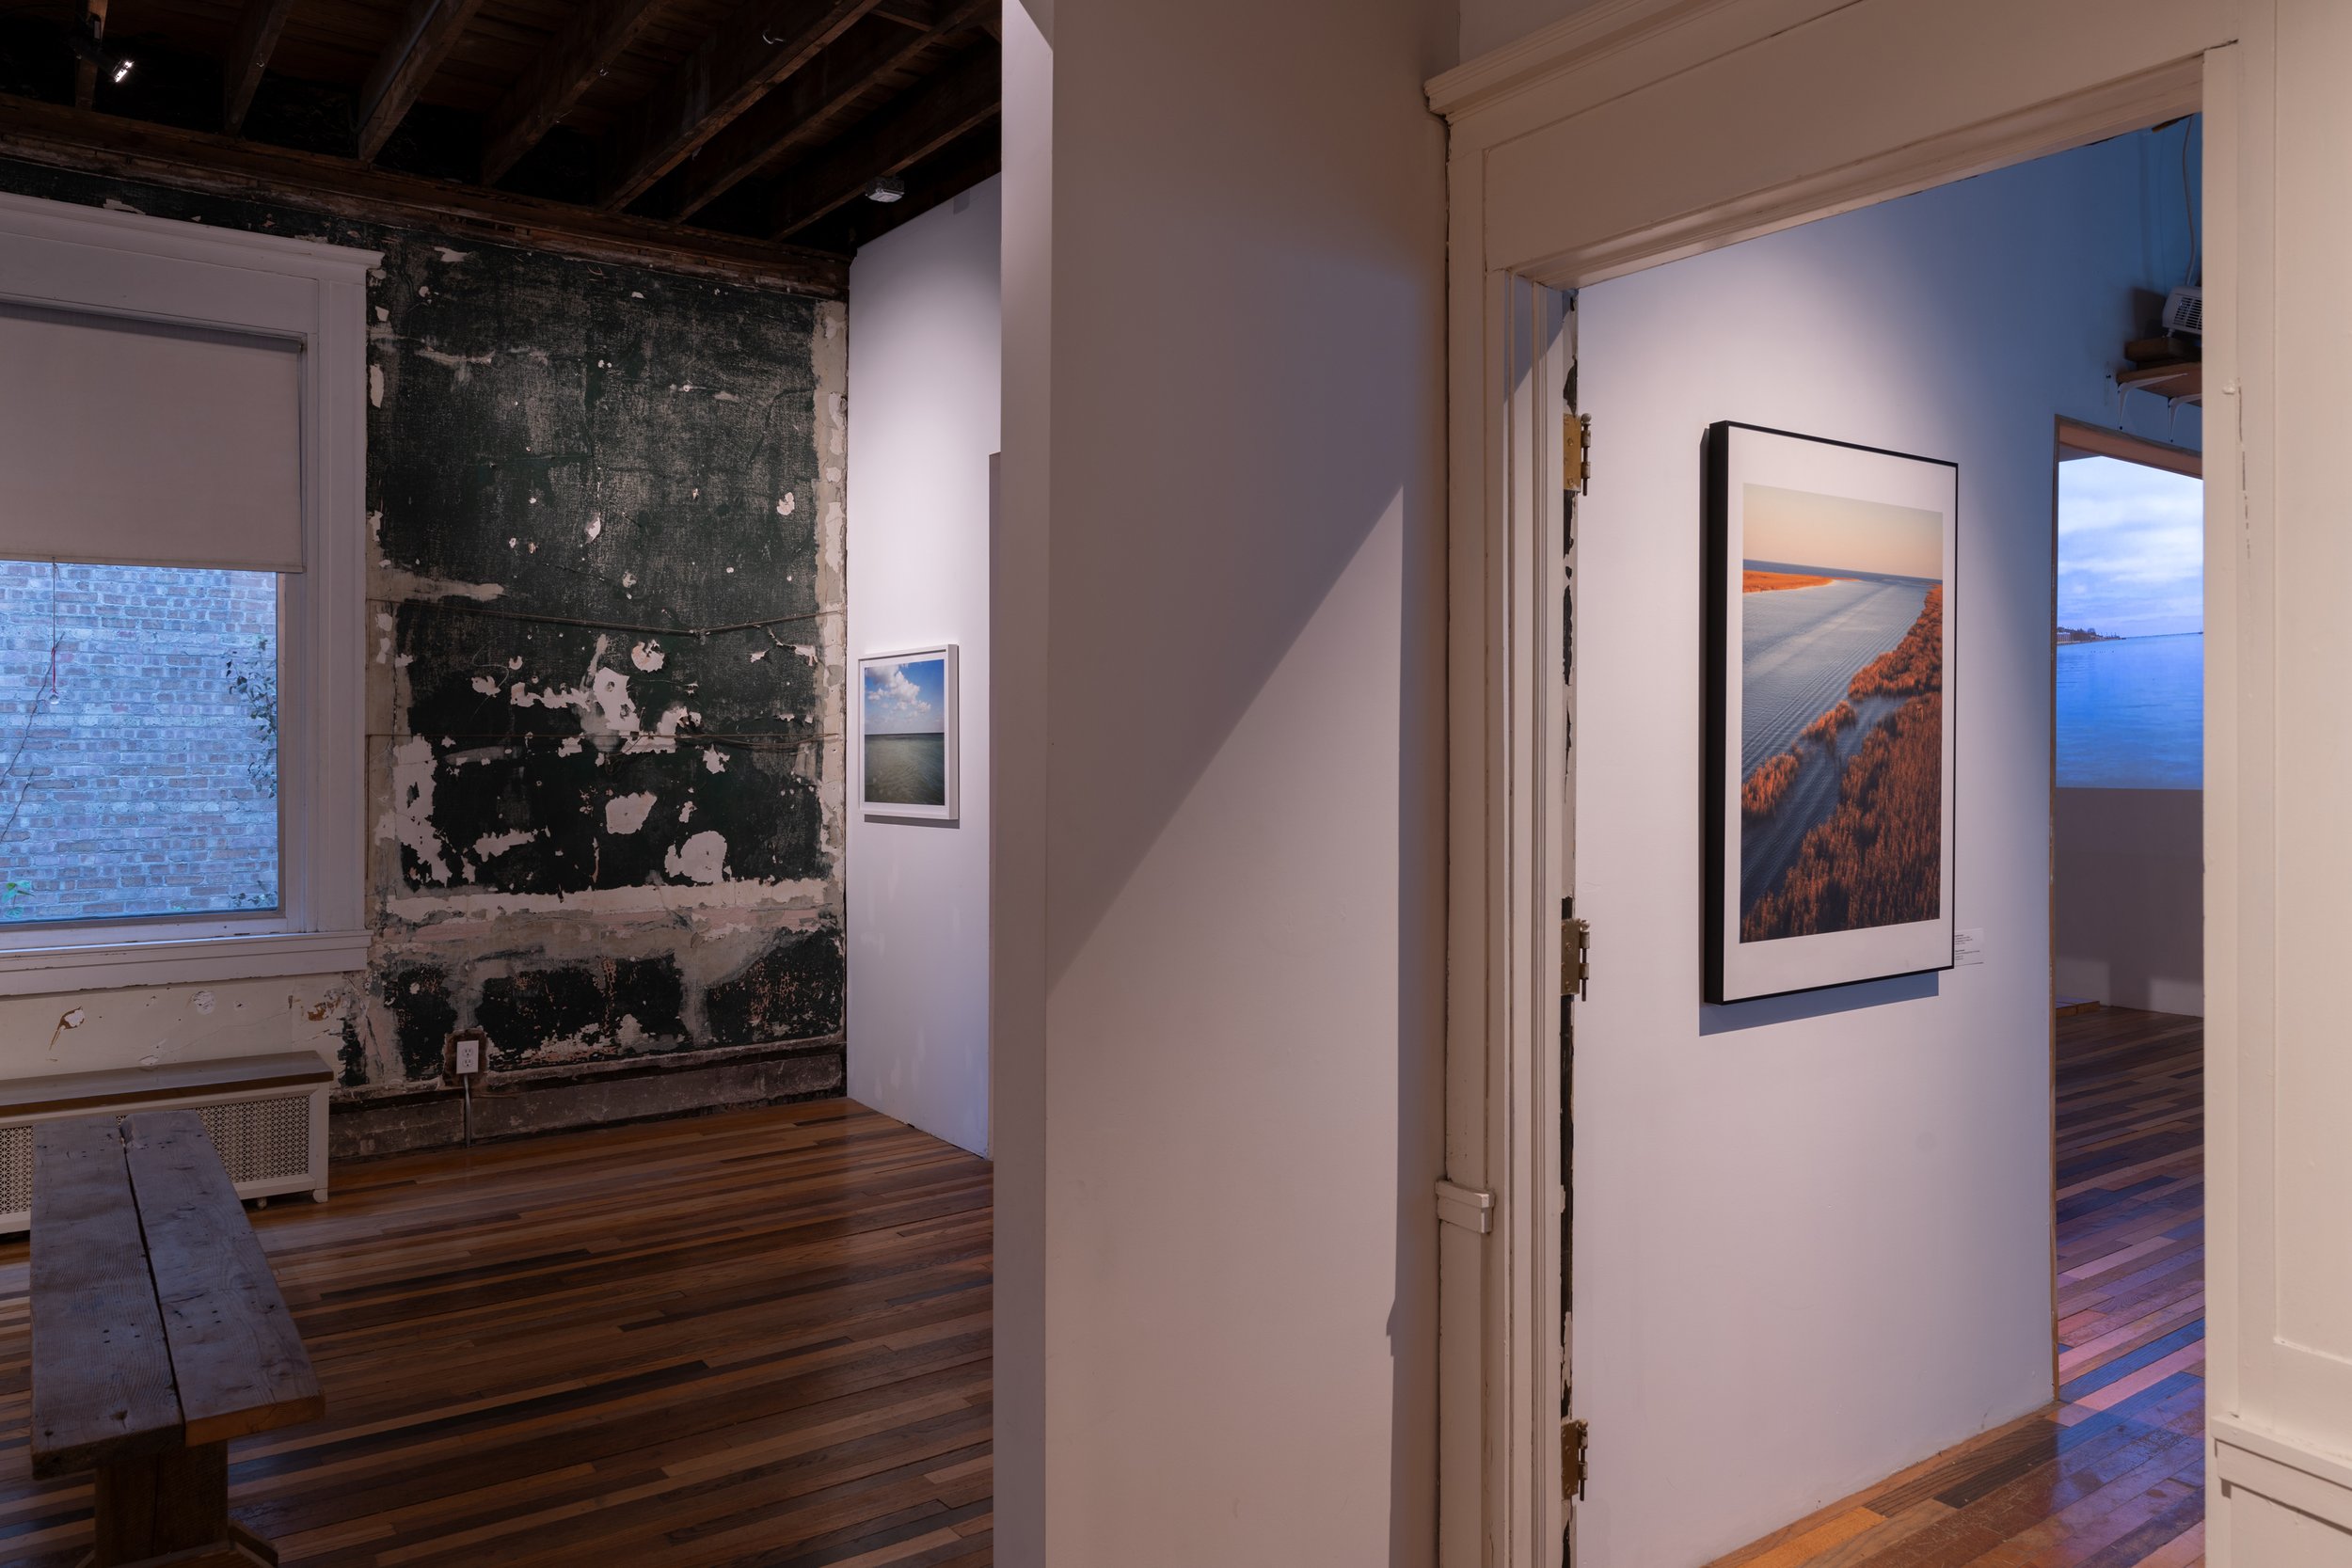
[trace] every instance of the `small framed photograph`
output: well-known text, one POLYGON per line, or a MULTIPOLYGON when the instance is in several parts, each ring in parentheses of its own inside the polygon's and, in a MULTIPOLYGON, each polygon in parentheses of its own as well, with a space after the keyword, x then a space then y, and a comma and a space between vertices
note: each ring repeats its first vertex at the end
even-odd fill
POLYGON ((1958 468, 1952 463, 1725 421, 1708 431, 1705 482, 1707 847, 1706 1001, 1720 1003, 1952 967, 1954 935, 1954 736, 1952 689, 1958 468))
POLYGON ((865 656, 859 659, 859 795, 864 815, 870 819, 907 819, 955 822, 958 817, 959 722, 957 645, 945 644, 901 652, 865 656))

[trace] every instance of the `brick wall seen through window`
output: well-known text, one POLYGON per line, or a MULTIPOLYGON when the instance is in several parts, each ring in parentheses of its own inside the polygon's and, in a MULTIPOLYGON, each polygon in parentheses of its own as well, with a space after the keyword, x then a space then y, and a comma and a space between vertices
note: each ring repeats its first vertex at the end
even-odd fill
POLYGON ((279 895, 277 725, 278 579, 272 574, 0 561, 0 924, 122 920, 164 915, 247 913, 276 910, 279 895))

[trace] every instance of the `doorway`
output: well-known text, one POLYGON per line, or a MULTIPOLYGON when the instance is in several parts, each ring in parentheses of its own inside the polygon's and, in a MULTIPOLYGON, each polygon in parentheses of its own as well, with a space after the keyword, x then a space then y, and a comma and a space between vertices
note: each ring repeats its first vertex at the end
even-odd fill
MULTIPOLYGON (((1593 475, 1576 503, 1575 909, 1594 925, 1592 993, 1574 1013, 1575 1417, 1590 1424, 1590 1479, 1575 1522, 1579 1560, 1594 1568, 1690 1568, 2053 1400, 2049 774, 2052 418, 2164 423, 2161 408, 2121 409, 2109 376, 2136 325, 2136 292, 2181 264, 2185 219, 2176 181, 2181 134, 2140 131, 1592 285, 1575 297, 1576 409, 1594 418, 1593 475), (1739 552, 1746 723, 1732 734, 1743 785, 1791 756, 1800 779, 1781 801, 1740 800, 1742 830, 1788 851, 1741 879, 1742 920, 1851 856, 1819 927, 1832 939, 1888 924, 1863 907, 1889 879, 1870 855, 1902 837, 1914 707, 1950 716, 1952 786, 1947 910, 1968 950, 1852 982, 1713 1005, 1705 1000, 1701 735, 1705 728, 1699 434, 1720 420, 1957 466, 1956 550, 1947 566, 1913 504, 1865 513, 1847 496, 1810 497, 1767 546, 1739 552), (1867 676, 1913 642, 1942 605, 1953 633, 1939 689, 1867 676)), ((1840 1528, 1903 1528, 1859 1506, 1840 1528)), ((1762 537, 1761 499, 1750 491, 1750 543, 1762 537)))
MULTIPOLYGON (((2112 1553, 2117 1560, 2187 1561, 2203 1554, 2202 1435, 2205 1417, 2203 741, 2205 594, 2203 460, 2197 449, 2061 420, 2058 432, 2053 655, 2053 939, 2057 1415, 2074 1446, 2057 1457, 2061 1468, 2083 1470, 2102 1448, 2129 1442, 2153 1469, 2112 1553)), ((2179 354, 2185 399, 2166 410, 2174 432, 2198 434, 2195 339, 2147 340, 2149 353, 2179 354)))
MULTIPOLYGON (((1694 19, 1677 8, 1595 8, 1523 48, 1457 69, 1430 88, 1453 126, 1453 732, 1448 1179, 1492 1209, 1492 1243, 1449 1245, 1441 1291, 1441 1514, 1447 1562, 1558 1563, 1566 1512, 1540 1420, 1556 1413, 1560 1321, 1528 1309, 1523 1251, 1556 1268, 1556 1171, 1531 1158, 1560 1111, 1531 1067, 1557 1053, 1558 897, 1528 896, 1526 866, 1542 864, 1561 756, 1532 744, 1527 689, 1559 656, 1531 608, 1550 571, 1541 553, 1543 433, 1557 451, 1558 384, 1532 376, 1529 322, 1544 296, 2206 107, 2207 371, 2232 436, 2210 454, 2206 867, 2209 1105, 2213 1108, 2213 1560, 2324 1560, 2320 1534, 2352 1528, 2352 1471, 2341 1465, 2352 1394, 2352 1283, 2328 1240, 2352 1183, 2352 1153, 2332 1116, 2352 1073, 2329 1029, 2349 835, 2334 802, 2333 729, 2286 722, 2296 712, 2333 711, 2341 676, 2327 661, 2288 656, 2332 639, 2347 538, 2331 521, 2334 375, 2321 338, 2284 329, 2328 309, 2342 183, 2318 151, 2352 119, 2328 68, 2352 46, 2352 15, 2314 0, 2150 7, 2100 0, 2058 12, 2007 0, 1962 13, 1889 0, 1768 8, 1733 1, 1694 19)), ((1579 888, 1579 913, 1594 915, 1592 994, 1602 996, 1622 946, 1579 888)), ((1579 1193, 1579 1329, 1598 1268, 1581 1238, 1588 1193, 1579 1193)), ((1592 1496, 1609 1486, 1611 1433, 1594 1428, 1592 1496)), ((1580 626, 1581 669, 1605 657, 1580 626)))
MULTIPOLYGON (((2204 566, 2202 457, 2197 449, 2061 419, 2057 437, 2053 687, 2054 976, 2059 1010, 2094 1004, 2200 1018, 2203 1015, 2202 885, 2204 566)), ((2194 408, 2169 411, 2167 423, 2196 428, 2194 408)))

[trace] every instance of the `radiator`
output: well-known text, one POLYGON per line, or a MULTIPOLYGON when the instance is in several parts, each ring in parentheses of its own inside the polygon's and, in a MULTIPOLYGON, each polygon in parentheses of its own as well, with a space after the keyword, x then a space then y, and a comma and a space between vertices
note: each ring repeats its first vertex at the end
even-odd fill
POLYGON ((34 1129, 45 1120, 162 1110, 193 1110, 199 1117, 240 1198, 257 1199, 305 1192, 321 1203, 327 1196, 327 1087, 323 1084, 312 1087, 293 1086, 142 1100, 116 1110, 87 1107, 31 1116, 0 1117, 0 1235, 25 1233, 31 1228, 34 1129))

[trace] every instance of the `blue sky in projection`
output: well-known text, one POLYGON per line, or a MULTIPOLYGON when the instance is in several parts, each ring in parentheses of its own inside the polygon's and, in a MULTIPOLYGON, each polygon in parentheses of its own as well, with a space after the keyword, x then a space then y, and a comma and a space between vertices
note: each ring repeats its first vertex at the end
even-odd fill
POLYGON ((2201 482, 2106 458, 2065 461, 2059 467, 2058 626, 2122 639, 2058 646, 2056 652, 2057 782, 2061 788, 2192 789, 2201 785, 2202 571, 2201 482))
POLYGON ((2149 637, 2198 632, 2202 629, 2202 485, 2199 480, 2115 459, 2090 456, 2059 465, 2058 625, 2126 637, 2149 637))

